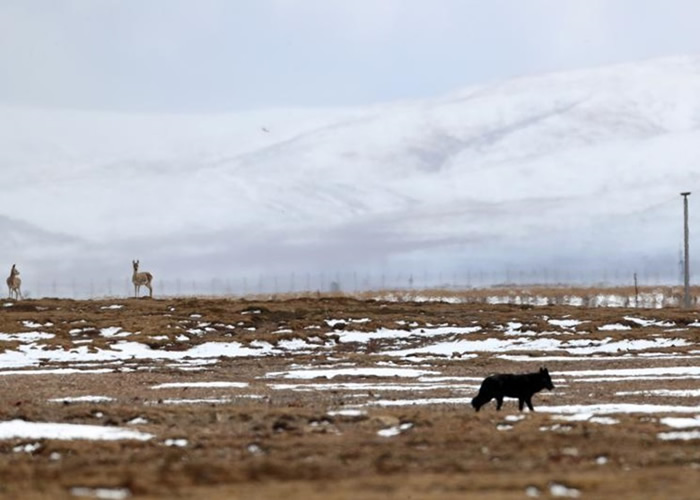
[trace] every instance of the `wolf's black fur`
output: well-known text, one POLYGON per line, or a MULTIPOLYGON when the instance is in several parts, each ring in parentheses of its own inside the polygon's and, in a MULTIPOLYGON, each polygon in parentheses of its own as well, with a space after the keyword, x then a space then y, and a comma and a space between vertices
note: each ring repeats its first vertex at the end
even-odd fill
POLYGON ((501 409, 504 397, 510 397, 519 399, 519 409, 522 411, 526 403, 530 411, 534 411, 531 399, 534 394, 545 388, 549 390, 554 389, 548 370, 545 368, 540 368, 538 372, 523 374, 497 374, 485 378, 481 385, 478 395, 470 402, 476 411, 495 397, 497 401, 497 410, 501 409))

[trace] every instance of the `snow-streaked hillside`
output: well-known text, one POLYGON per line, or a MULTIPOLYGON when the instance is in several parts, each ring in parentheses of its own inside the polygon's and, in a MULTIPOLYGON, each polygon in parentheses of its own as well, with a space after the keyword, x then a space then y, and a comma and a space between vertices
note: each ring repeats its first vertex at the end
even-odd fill
MULTIPOLYGON (((79 258, 72 246, 64 258, 91 262, 90 272, 120 272, 133 256, 150 261, 163 274, 216 276, 263 270, 369 269, 385 266, 408 269, 467 269, 544 266, 662 265, 664 272, 675 269, 682 233, 681 191, 700 188, 700 56, 688 56, 519 79, 470 88, 429 100, 399 102, 354 109, 269 110, 221 115, 145 115, 0 107, 0 167, 5 188, 0 199, 0 215, 82 242, 79 258)), ((0 250, 7 262, 24 260, 41 268, 44 255, 56 257, 54 244, 27 241, 25 249, 0 239, 0 250)))

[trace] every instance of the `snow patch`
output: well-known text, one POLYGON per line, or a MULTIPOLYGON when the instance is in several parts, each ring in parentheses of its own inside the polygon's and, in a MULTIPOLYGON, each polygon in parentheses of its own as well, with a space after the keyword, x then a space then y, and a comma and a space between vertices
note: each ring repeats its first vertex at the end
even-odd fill
POLYGON ((662 440, 700 440, 700 430, 696 430, 692 431, 686 431, 664 432, 660 433, 656 436, 662 440))
POLYGON ((131 491, 126 488, 99 488, 77 487, 73 487, 70 491, 73 496, 80 497, 96 498, 100 500, 122 500, 131 496, 131 491))
POLYGON ((413 423, 404 423, 399 425, 384 429, 378 431, 377 434, 382 437, 393 437, 398 435, 413 427, 413 423))
POLYGON ((249 386, 249 384, 244 382, 210 381, 212 382, 183 382, 163 383, 151 387, 151 389, 187 388, 244 388, 249 386))
POLYGON ((695 417, 690 418, 676 417, 665 417, 660 419, 661 423, 670 427, 677 428, 691 428, 700 427, 700 415, 696 415, 695 417))
POLYGON ((325 378, 330 379, 339 376, 368 377, 370 376, 379 377, 400 377, 413 378, 425 375, 436 374, 440 372, 407 368, 389 368, 367 367, 354 367, 352 368, 320 369, 307 369, 278 372, 273 372, 266 374, 266 378, 310 379, 317 378, 325 378))
POLYGON ((10 421, 0 422, 0 439, 45 439, 68 440, 148 440, 154 437, 150 434, 114 427, 107 427, 91 425, 29 422, 16 419, 10 421))
POLYGON ((85 396, 71 397, 55 398, 49 399, 50 402, 67 403, 75 403, 88 402, 93 403, 108 402, 116 400, 110 397, 104 396, 95 396, 87 395, 85 396))

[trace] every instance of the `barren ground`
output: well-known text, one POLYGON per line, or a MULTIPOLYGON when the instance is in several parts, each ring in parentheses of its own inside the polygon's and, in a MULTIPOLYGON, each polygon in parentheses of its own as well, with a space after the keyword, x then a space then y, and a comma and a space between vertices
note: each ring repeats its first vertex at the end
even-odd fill
POLYGON ((665 418, 700 419, 700 357, 698 311, 393 302, 336 298, 253 301, 216 299, 29 300, 0 306, 0 383, 0 420, 84 424, 132 429, 153 435, 149 440, 92 441, 9 437, 0 440, 0 496, 21 499, 95 497, 246 499, 460 499, 472 497, 500 499, 566 496, 595 499, 698 498, 700 487, 700 438, 691 434, 677 440, 661 437, 675 431, 697 431, 699 424, 683 430, 667 425, 665 418), (468 403, 483 377, 494 372, 532 372, 547 365, 556 387, 533 397, 536 412, 518 412, 516 400, 507 399, 501 412, 491 402, 477 414, 468 403), (125 342, 144 345, 148 353, 123 356, 125 342), (626 409, 572 409, 576 405, 624 404, 626 409), (456 346, 452 352, 430 350, 440 342, 456 346), (200 382, 231 382, 217 386, 191 385, 200 382), (580 370, 608 372, 581 377, 580 370), (552 319, 571 321, 572 326, 550 323, 552 319), (48 334, 28 341, 34 331, 48 334), (549 341, 565 343, 539 349, 549 341), (329 370, 314 377, 310 369, 329 370), (45 353, 68 353, 66 359, 45 353), (87 396, 112 399, 66 399, 87 396), (217 345, 229 345, 216 356, 217 345), (426 372, 413 376, 406 369, 426 372))

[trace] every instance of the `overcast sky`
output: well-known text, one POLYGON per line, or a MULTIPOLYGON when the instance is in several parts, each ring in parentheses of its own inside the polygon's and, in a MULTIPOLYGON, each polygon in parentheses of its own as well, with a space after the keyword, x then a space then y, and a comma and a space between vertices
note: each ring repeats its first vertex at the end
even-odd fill
POLYGON ((468 85, 521 75, 677 54, 700 53, 700 0, 0 0, 0 103, 132 111, 222 111, 289 106, 343 106, 439 95, 468 85))

